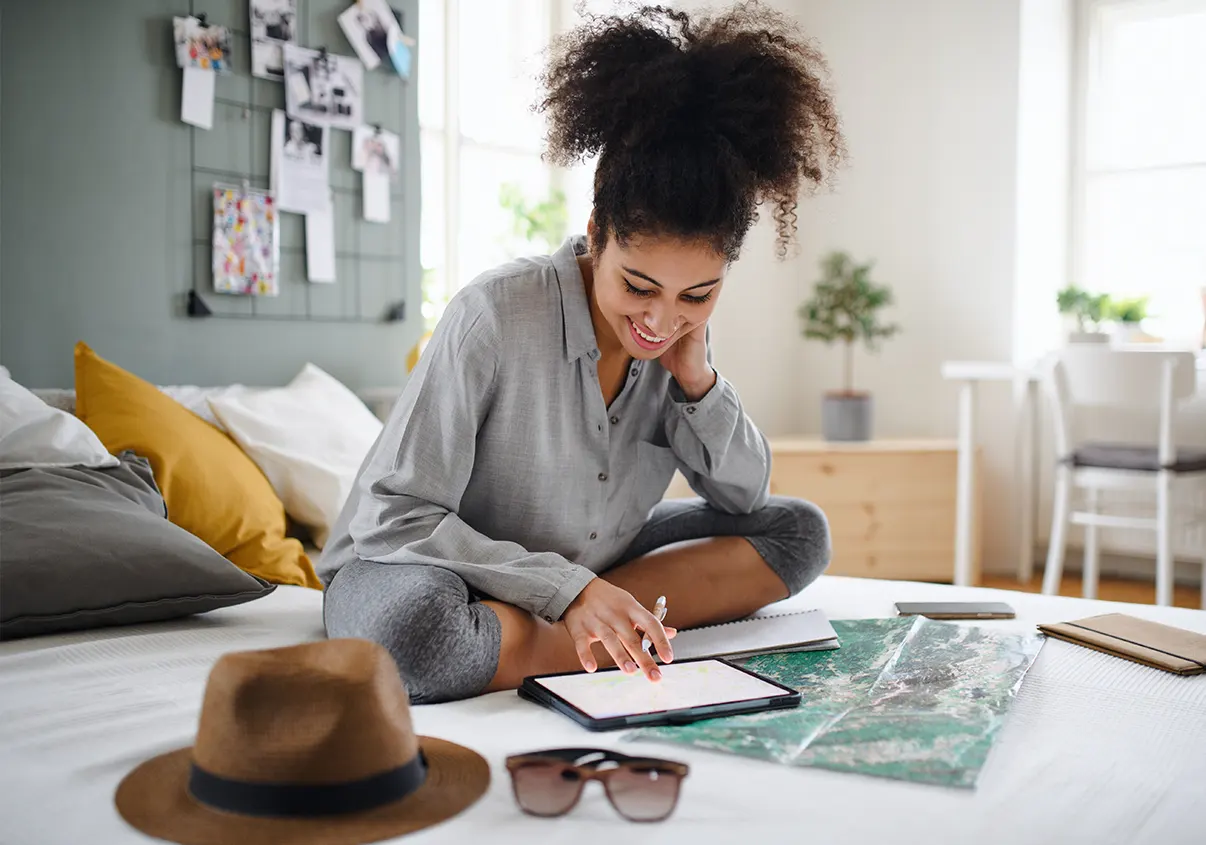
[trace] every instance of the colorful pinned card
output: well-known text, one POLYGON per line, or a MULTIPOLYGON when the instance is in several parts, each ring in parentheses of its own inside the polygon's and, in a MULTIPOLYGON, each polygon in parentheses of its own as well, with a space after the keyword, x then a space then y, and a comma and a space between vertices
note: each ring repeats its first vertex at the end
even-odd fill
POLYGON ((231 36, 228 27, 205 25, 197 16, 173 17, 173 39, 177 65, 182 68, 194 68, 222 73, 231 73, 233 69, 231 54, 231 36))
POLYGON ((213 190, 214 209, 212 266, 215 291, 220 293, 265 296, 278 296, 279 238, 279 219, 273 195, 268 192, 215 186, 213 190))

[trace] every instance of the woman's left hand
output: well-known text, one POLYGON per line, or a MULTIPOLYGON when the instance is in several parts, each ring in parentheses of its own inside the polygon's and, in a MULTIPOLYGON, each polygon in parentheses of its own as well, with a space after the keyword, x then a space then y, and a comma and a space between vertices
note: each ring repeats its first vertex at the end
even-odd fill
POLYGON ((707 394, 716 381, 716 372, 708 362, 706 341, 707 321, 701 324, 679 338, 657 359, 661 364, 675 379, 689 401, 697 401, 707 394))

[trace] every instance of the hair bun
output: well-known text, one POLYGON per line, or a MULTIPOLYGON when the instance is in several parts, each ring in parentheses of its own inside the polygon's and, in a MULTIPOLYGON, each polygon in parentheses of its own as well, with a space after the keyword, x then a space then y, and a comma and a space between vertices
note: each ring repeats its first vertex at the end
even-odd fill
POLYGON ((755 201, 769 198, 776 203, 781 236, 794 225, 793 209, 802 180, 821 185, 845 152, 835 110, 821 79, 828 71, 821 53, 800 35, 787 16, 755 3, 743 3, 716 16, 693 18, 685 12, 658 6, 643 7, 629 15, 585 16, 585 23, 556 40, 550 61, 541 78, 545 94, 536 108, 549 114, 548 153, 553 163, 568 164, 595 156, 631 155, 723 170, 718 179, 751 192, 755 201))

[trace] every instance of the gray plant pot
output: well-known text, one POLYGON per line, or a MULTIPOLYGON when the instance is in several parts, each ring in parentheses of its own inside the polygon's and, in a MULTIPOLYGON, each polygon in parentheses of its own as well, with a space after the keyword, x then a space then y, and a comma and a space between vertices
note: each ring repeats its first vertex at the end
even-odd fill
POLYGON ((1077 344, 1094 343, 1104 344, 1110 342, 1110 335, 1103 332, 1083 332, 1073 331, 1069 333, 1067 338, 1069 343, 1077 344))
POLYGON ((873 402, 871 394, 828 394, 823 397, 822 410, 822 433, 825 440, 832 441, 866 441, 872 438, 873 402))

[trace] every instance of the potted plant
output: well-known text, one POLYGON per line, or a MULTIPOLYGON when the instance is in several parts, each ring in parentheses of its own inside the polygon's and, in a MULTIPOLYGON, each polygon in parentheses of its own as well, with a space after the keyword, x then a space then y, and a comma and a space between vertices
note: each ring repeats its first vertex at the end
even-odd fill
POLYGON ((1141 325, 1142 321, 1148 316, 1147 311, 1148 296, 1122 298, 1109 302, 1108 316, 1117 324, 1116 332, 1117 338, 1123 342, 1140 339, 1143 335, 1141 325))
POLYGON ((869 278, 873 263, 857 263, 844 251, 832 251, 821 259, 822 277, 815 285, 813 296, 801 305, 798 312, 803 321, 803 337, 829 343, 840 342, 844 344, 843 389, 825 393, 822 406, 822 435, 828 441, 862 441, 871 439, 873 410, 872 397, 868 392, 855 390, 853 369, 855 344, 862 341, 871 352, 876 350, 880 339, 890 338, 900 330, 899 325, 880 323, 879 311, 893 302, 890 288, 876 284, 869 278))
POLYGON ((1074 285, 1069 285, 1057 293, 1057 304, 1060 312, 1068 320, 1067 337, 1069 343, 1107 343, 1110 336, 1099 328, 1106 318, 1110 303, 1108 295, 1102 294, 1093 294, 1074 285))

